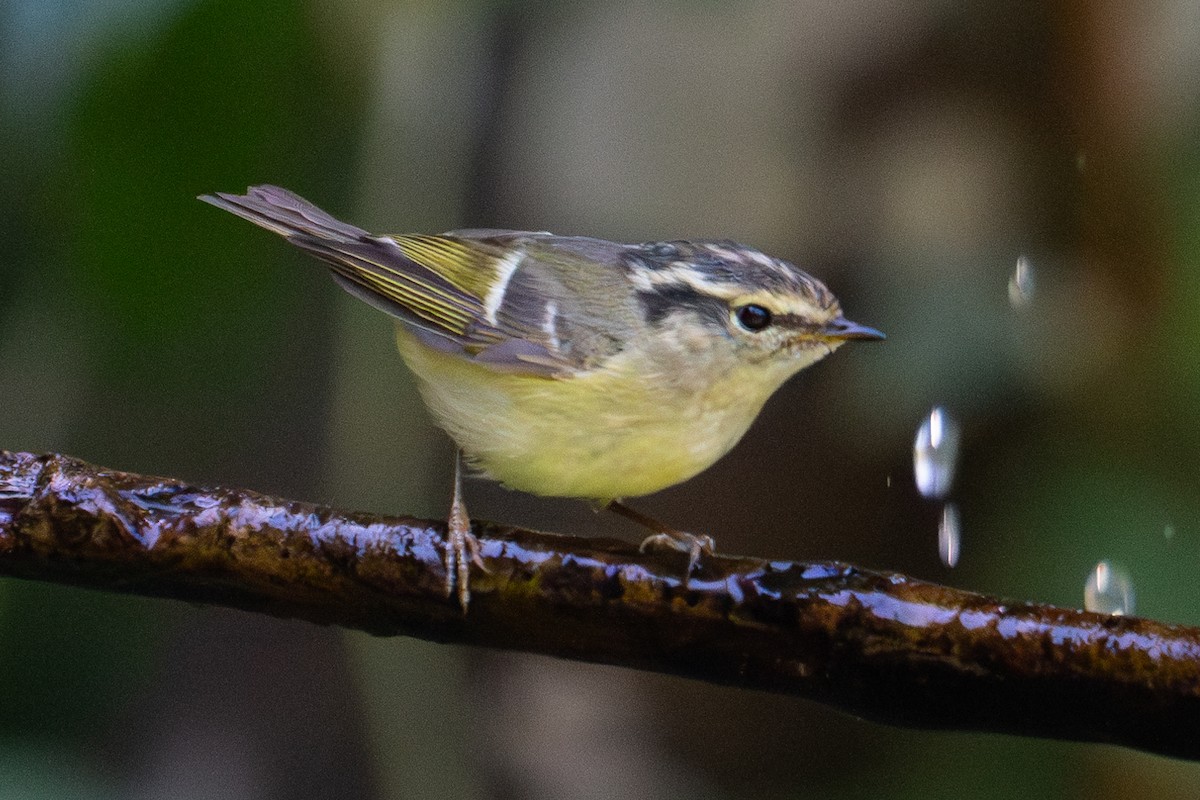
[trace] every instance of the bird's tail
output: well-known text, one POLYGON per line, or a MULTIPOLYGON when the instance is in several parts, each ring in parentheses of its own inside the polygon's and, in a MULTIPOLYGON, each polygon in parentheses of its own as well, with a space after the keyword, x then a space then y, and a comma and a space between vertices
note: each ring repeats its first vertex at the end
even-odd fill
POLYGON ((340 221, 290 191, 271 185, 251 186, 245 195, 216 193, 198 198, 282 236, 289 242, 321 260, 330 268, 335 282, 352 295, 410 325, 443 337, 461 337, 482 314, 481 301, 453 282, 437 269, 413 258, 400 244, 412 237, 375 236, 360 228, 340 221))
POLYGON ((287 190, 273 185, 250 186, 245 195, 221 193, 199 195, 198 199, 228 211, 289 239, 300 235, 325 240, 348 242, 360 241, 369 235, 367 231, 352 225, 339 221, 306 200, 287 190))

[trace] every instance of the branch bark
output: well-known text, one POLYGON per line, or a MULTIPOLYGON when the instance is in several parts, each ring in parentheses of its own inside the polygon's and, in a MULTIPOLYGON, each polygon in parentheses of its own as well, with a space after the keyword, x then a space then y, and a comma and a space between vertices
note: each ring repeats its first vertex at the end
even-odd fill
POLYGON ((684 587, 679 554, 642 554, 627 542, 542 533, 475 521, 487 573, 472 569, 469 614, 445 594, 441 522, 349 512, 232 489, 199 488, 177 481, 98 468, 67 456, 0 452, 0 575, 221 605, 391 635, 528 651, 669 673, 725 684, 802 696, 875 720, 915 727, 986 731, 1118 744, 1200 761, 1200 630, 1135 618, 1114 617, 1042 605, 1014 604, 889 573, 872 572, 838 562, 799 563, 719 556, 705 559, 684 587))

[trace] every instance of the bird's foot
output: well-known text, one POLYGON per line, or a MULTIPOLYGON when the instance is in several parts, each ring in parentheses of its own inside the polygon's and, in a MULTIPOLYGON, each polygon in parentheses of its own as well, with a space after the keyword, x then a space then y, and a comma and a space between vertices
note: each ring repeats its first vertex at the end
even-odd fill
POLYGON ((469 571, 472 563, 485 572, 489 571, 482 561, 479 541, 472 532, 470 518, 462 499, 461 478, 461 456, 456 454, 454 491, 447 523, 447 533, 443 557, 446 573, 446 596, 450 597, 456 592, 463 614, 467 612, 470 598, 469 571))
POLYGON ((642 540, 639 550, 644 553, 647 549, 671 549, 688 553, 687 569, 684 575, 684 588, 687 588, 688 582, 702 555, 715 555, 715 542, 711 537, 679 531, 616 500, 607 503, 607 508, 656 533, 642 540))

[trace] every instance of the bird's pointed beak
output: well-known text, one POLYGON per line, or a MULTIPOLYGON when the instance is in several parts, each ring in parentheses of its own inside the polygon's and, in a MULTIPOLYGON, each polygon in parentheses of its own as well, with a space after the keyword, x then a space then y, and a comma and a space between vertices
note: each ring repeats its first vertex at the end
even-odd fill
POLYGON ((825 325, 821 332, 827 339, 842 340, 882 340, 886 338, 885 334, 873 328, 853 322, 840 315, 825 325))

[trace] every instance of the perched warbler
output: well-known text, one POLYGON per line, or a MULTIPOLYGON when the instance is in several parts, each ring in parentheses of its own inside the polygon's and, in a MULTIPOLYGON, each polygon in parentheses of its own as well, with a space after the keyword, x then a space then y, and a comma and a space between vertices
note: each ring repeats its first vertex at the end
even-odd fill
POLYGON ((509 487, 539 495, 582 498, 616 511, 657 532, 642 544, 666 544, 689 553, 688 575, 702 553, 712 553, 712 539, 674 530, 621 504, 621 498, 648 494, 686 480, 711 465, 738 442, 770 396, 791 376, 851 339, 882 339, 884 334, 843 318, 838 301, 822 283, 787 262, 731 241, 686 241, 622 244, 586 237, 503 230, 460 230, 438 235, 376 235, 338 220, 291 192, 272 186, 256 186, 243 195, 217 193, 199 198, 274 232, 328 264, 336 282, 353 295, 395 318, 397 345, 435 419, 459 447, 445 553, 448 595, 456 587, 464 611, 468 604, 469 563, 483 567, 461 496, 461 456, 475 469, 509 487))

